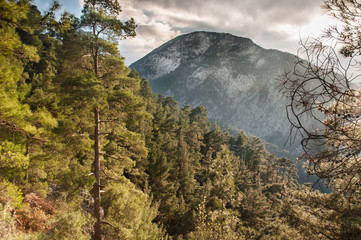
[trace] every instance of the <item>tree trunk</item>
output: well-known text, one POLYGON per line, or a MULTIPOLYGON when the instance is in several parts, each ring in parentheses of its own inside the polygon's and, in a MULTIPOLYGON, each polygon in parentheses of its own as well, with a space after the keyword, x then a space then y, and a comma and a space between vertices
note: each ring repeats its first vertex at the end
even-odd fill
POLYGON ((94 109, 95 117, 95 129, 94 134, 95 138, 94 153, 95 151, 94 168, 94 172, 96 180, 96 182, 93 189, 94 193, 94 215, 96 219, 96 222, 94 226, 94 239, 96 240, 100 240, 102 239, 101 234, 101 224, 100 193, 100 173, 99 142, 99 135, 100 127, 99 114, 99 110, 96 106, 94 109))

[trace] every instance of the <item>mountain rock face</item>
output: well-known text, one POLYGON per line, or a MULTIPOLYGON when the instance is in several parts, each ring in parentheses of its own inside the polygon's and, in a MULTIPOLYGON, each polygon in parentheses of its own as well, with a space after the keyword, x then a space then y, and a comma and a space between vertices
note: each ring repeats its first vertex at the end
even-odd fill
POLYGON ((164 44, 130 66, 138 71, 142 77, 148 79, 154 92, 167 96, 171 96, 179 102, 180 106, 188 104, 194 107, 203 104, 208 110, 210 119, 222 125, 230 125, 270 142, 283 148, 289 134, 290 126, 286 114, 286 101, 279 92, 279 84, 276 78, 280 74, 292 68, 296 59, 295 55, 275 50, 267 50, 253 43, 250 39, 238 37, 229 34, 206 32, 196 32, 180 36, 164 44))

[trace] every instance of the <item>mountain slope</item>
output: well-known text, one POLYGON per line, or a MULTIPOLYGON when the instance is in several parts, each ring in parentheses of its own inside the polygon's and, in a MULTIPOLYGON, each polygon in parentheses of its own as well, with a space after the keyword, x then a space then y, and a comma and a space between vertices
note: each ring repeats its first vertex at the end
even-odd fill
POLYGON ((181 105, 188 104, 192 106, 202 105, 208 108, 210 118, 223 125, 230 125, 262 138, 271 143, 281 146, 285 143, 289 133, 289 123, 286 116, 285 101, 278 90, 277 76, 294 65, 295 55, 274 50, 266 50, 255 44, 250 39, 233 36, 229 34, 206 32, 195 32, 180 36, 164 44, 130 66, 138 71, 141 75, 149 80, 152 88, 156 93, 174 97, 181 105))

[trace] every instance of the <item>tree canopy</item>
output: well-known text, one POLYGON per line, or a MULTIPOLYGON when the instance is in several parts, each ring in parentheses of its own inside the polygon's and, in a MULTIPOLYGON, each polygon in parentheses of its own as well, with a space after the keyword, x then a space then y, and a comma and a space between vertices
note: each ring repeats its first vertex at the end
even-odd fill
POLYGON ((94 174, 94 106, 99 107, 100 129, 99 141, 101 190, 100 213, 103 239, 337 239, 356 239, 360 234, 359 180, 358 161, 358 91, 351 88, 337 70, 329 71, 326 80, 320 66, 299 61, 297 65, 305 67, 301 75, 285 74, 285 92, 292 92, 290 108, 295 114, 295 127, 307 134, 304 143, 305 150, 320 142, 322 153, 306 151, 316 174, 328 178, 334 190, 331 194, 323 194, 306 185, 299 185, 295 179, 296 173, 293 161, 269 153, 260 138, 249 136, 242 131, 234 137, 208 118, 207 108, 201 107, 179 106, 175 99, 153 93, 147 80, 142 78, 136 71, 125 66, 117 45, 119 39, 136 36, 134 19, 123 22, 118 19, 122 9, 116 0, 84 1, 83 16, 79 19, 66 11, 57 19, 54 12, 60 5, 56 2, 43 14, 28 0, 0 0, 0 239, 94 239, 95 206, 94 189, 95 179, 94 174), (300 107, 314 115, 323 127, 316 131, 308 131, 302 126, 300 107), (302 80, 317 81, 316 88, 306 88, 302 80))

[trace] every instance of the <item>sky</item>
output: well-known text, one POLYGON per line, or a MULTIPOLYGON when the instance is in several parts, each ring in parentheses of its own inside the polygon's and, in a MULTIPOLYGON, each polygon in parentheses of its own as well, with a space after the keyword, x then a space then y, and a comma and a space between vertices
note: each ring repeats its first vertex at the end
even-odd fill
MULTIPOLYGON (((276 49, 296 54, 300 47, 299 43, 300 39, 313 38, 320 36, 328 25, 334 24, 332 20, 321 7, 323 0, 119 0, 123 10, 119 18, 123 20, 134 18, 138 26, 136 30, 137 37, 121 40, 119 44, 120 53, 125 59, 126 66, 141 58, 154 49, 177 36, 195 31, 207 31, 228 33, 238 36, 252 39, 256 44, 268 49, 276 49)), ((82 0, 58 0, 65 10, 79 17, 83 4, 82 0)), ((51 0, 35 0, 34 2, 42 12, 50 6, 51 0)))

